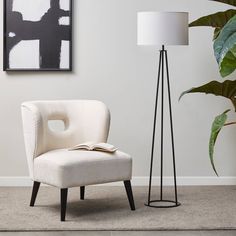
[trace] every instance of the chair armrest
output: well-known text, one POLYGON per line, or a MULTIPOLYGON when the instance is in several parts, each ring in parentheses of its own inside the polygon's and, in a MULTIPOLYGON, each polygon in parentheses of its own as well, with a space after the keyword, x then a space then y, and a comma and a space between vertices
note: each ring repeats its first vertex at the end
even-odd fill
POLYGON ((38 154, 40 147, 38 146, 40 142, 39 143, 40 132, 42 132, 42 129, 40 128, 42 124, 42 118, 39 111, 37 107, 32 104, 27 103, 23 103, 21 106, 22 117, 23 125, 23 131, 25 144, 27 160, 28 165, 29 169, 30 176, 33 180, 33 165, 34 157, 35 159, 38 155, 38 154))

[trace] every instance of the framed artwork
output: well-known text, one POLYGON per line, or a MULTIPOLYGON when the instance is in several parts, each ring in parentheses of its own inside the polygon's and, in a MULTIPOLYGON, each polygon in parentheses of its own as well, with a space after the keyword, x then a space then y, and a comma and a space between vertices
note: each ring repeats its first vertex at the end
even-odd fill
POLYGON ((72 71, 72 0, 4 0, 4 66, 3 64, 4 71, 72 71))

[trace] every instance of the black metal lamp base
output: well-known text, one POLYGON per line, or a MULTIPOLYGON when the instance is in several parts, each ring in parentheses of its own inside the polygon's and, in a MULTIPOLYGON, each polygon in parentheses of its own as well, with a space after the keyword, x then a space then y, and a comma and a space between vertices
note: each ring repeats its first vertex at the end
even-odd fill
POLYGON ((176 174, 175 152, 174 141, 174 134, 172 116, 171 93, 170 88, 170 84, 168 64, 168 60, 167 51, 163 45, 160 51, 160 55, 158 72, 157 85, 156 94, 155 107, 154 118, 153 129, 152 144, 151 157, 150 172, 149 185, 148 200, 145 205, 149 207, 158 208, 170 208, 177 207, 181 205, 178 201, 177 191, 176 174), (174 193, 175 195, 174 201, 170 200, 163 200, 163 175, 164 141, 164 112, 165 114, 164 106, 165 102, 164 101, 165 97, 164 93, 165 91, 164 86, 165 88, 165 81, 167 84, 167 92, 168 96, 170 121, 171 141, 172 148, 173 166, 174 193), (156 125, 158 106, 159 88, 161 88, 160 94, 161 98, 161 125, 160 140, 161 138, 160 153, 160 196, 159 200, 151 200, 152 180, 153 167, 154 151, 155 147, 156 125), (166 71, 166 76, 165 75, 166 71))
POLYGON ((177 207, 181 205, 181 203, 170 200, 153 200, 148 203, 145 203, 144 205, 149 207, 156 208, 172 208, 177 207), (161 205, 161 203, 170 203, 170 205, 161 205), (158 204, 155 204, 156 203, 158 204))

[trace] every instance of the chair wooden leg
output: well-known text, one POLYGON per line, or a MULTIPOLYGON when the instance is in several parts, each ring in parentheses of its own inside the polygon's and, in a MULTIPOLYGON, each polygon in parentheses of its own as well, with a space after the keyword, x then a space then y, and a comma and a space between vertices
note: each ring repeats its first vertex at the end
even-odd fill
POLYGON ((68 189, 61 189, 61 221, 65 221, 66 212, 67 200, 68 189))
POLYGON ((38 191, 40 186, 40 182, 38 182, 34 181, 33 186, 31 198, 30 205, 32 208, 34 206, 38 191))
POLYGON ((83 200, 84 200, 85 190, 85 186, 81 186, 80 189, 80 199, 83 200))
POLYGON ((124 181, 124 183, 126 191, 130 206, 131 210, 135 210, 135 206, 133 196, 131 184, 132 183, 128 180, 129 181, 124 181))

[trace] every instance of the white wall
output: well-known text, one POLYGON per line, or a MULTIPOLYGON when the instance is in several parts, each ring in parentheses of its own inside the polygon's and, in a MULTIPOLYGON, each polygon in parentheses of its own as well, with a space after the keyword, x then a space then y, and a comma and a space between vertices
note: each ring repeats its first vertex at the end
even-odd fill
MULTIPOLYGON (((226 5, 203 0, 74 0, 74 73, 10 73, 0 72, 0 105, 1 109, 0 122, 0 176, 24 176, 28 174, 23 142, 20 109, 20 105, 23 101, 39 99, 96 99, 101 100, 109 106, 112 116, 112 124, 109 142, 134 156, 134 176, 147 176, 149 171, 151 138, 158 54, 158 50, 146 49, 136 46, 136 12, 141 11, 189 11, 191 20, 206 14, 227 9, 226 5)), ((195 28, 190 30, 190 47, 169 47, 169 56, 173 98, 176 145, 178 176, 209 176, 214 175, 208 160, 208 140, 211 123, 215 115, 232 106, 228 101, 213 96, 191 95, 184 97, 182 101, 178 103, 178 98, 181 92, 193 86, 199 85, 214 79, 220 79, 212 48, 212 30, 208 28, 195 28)), ((224 130, 219 138, 215 156, 217 167, 221 176, 236 176, 236 147, 235 143, 236 133, 236 127, 231 127, 224 130)), ((171 162, 169 159, 166 163, 166 176, 171 174, 171 162)), ((0 18, 2 19, 3 10, 1 5, 0 18)), ((166 159, 171 158, 167 151, 166 159)), ((2 45, 2 37, 0 37, 0 45, 2 45)), ((0 54, 2 54, 2 46, 0 47, 0 54)), ((0 57, 0 63, 2 66, 2 57, 0 57)), ((1 23, 1 35, 3 29, 1 23)), ((165 136, 167 141, 169 136, 165 136)), ((165 146, 169 149, 169 145, 165 146)))

